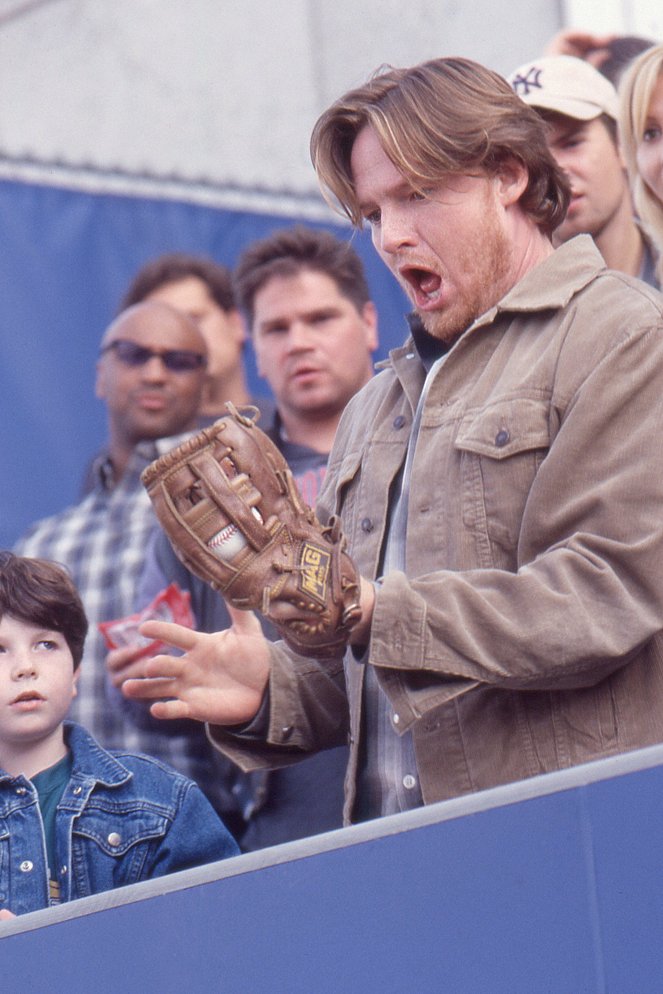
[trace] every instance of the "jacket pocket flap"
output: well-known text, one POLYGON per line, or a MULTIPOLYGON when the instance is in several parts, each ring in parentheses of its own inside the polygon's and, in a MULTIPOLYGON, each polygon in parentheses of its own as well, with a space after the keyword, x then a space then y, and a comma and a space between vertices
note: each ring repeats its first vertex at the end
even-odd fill
POLYGON ((466 415, 461 421, 454 444, 456 448, 496 459, 504 459, 520 452, 536 449, 548 448, 550 439, 548 402, 529 398, 515 398, 511 400, 502 401, 466 415))
POLYGON ((95 841, 102 851, 111 856, 122 856, 133 846, 139 843, 164 836, 170 824, 169 819, 159 812, 147 810, 133 812, 117 811, 119 812, 86 810, 74 821, 73 833, 95 841))
POLYGON ((340 487, 351 482, 359 472, 362 462, 362 453, 354 450, 352 453, 344 455, 340 461, 337 476, 337 487, 340 487))

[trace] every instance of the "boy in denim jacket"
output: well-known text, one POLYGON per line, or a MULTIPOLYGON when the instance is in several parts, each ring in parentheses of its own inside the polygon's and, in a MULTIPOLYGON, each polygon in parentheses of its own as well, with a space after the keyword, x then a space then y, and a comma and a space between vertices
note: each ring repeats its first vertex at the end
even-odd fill
POLYGON ((88 623, 78 592, 65 571, 54 563, 1 552, 0 557, 0 910, 1 919, 228 857, 240 852, 235 842, 196 784, 156 760, 142 755, 104 750, 81 726, 63 720, 74 696, 88 623))

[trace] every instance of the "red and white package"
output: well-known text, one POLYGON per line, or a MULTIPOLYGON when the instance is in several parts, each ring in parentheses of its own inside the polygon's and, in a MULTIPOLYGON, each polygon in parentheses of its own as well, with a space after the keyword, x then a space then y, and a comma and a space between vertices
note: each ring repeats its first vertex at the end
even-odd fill
POLYGON ((148 606, 140 612, 118 619, 98 623, 98 627, 104 638, 109 649, 121 648, 128 646, 140 647, 138 658, 170 650, 161 640, 149 640, 137 630, 144 621, 153 620, 177 623, 189 628, 195 628, 195 620, 191 606, 191 598, 188 591, 182 591, 176 583, 172 583, 158 594, 148 606))

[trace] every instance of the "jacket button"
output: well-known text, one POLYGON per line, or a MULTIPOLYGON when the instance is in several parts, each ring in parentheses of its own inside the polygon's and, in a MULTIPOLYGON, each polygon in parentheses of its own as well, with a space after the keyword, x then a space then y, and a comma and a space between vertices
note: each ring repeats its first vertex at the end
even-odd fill
POLYGON ((28 790, 24 787, 19 787, 17 788, 16 789, 16 794, 20 796, 26 795, 27 791, 28 790))
POLYGON ((501 429, 497 434, 495 438, 495 445, 498 447, 504 447, 510 440, 510 433, 505 429, 501 429))
POLYGON ((122 840, 120 834, 116 832, 112 832, 107 836, 107 841, 109 845, 115 847, 119 846, 122 840))
POLYGON ((24 873, 30 873, 33 869, 33 862, 29 860, 25 860, 20 863, 19 867, 20 871, 24 873))
POLYGON ((74 787, 72 793, 76 796, 80 795, 82 791, 82 788, 79 784, 79 786, 74 787))
POLYGON ((361 528, 365 533, 369 533, 373 530, 374 526, 372 520, 368 517, 361 520, 361 528))
POLYGON ((402 415, 397 415, 393 421, 393 429, 399 429, 403 428, 406 423, 406 418, 402 415))

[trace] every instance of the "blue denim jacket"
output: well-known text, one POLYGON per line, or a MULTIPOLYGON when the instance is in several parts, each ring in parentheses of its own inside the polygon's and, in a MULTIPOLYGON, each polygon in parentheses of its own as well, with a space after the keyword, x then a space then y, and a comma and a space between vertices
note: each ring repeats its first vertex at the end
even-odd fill
MULTIPOLYGON (((65 738, 73 759, 72 775, 57 806, 55 834, 59 865, 52 871, 60 886, 60 902, 68 901, 232 856, 240 852, 235 842, 196 784, 152 758, 120 751, 106 752, 80 725, 65 723, 65 738)), ((0 905, 18 915, 46 907, 50 904, 47 861, 42 821, 35 787, 23 776, 12 777, 0 769, 0 905)))

